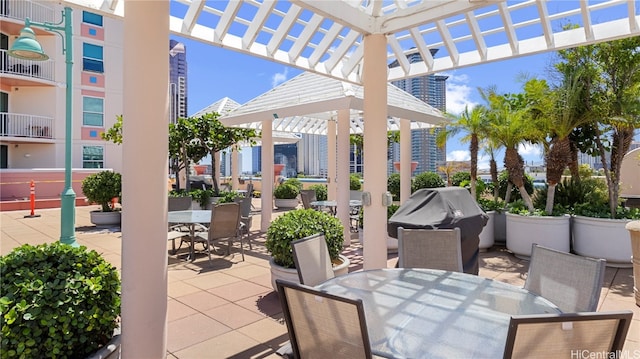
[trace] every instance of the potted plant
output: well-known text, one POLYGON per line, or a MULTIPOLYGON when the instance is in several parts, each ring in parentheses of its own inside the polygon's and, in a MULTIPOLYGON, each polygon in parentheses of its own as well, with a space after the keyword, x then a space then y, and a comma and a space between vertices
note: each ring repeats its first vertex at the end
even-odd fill
POLYGON ((0 256, 0 285, 3 295, 0 299, 0 309, 2 316, 0 358, 23 358, 66 357, 83 358, 101 349, 113 348, 112 344, 119 344, 119 335, 113 336, 119 325, 120 307, 120 280, 117 269, 107 262, 95 250, 88 251, 86 247, 74 247, 57 242, 35 246, 26 245, 16 248, 5 256, 0 256))
POLYGON ((102 226, 117 225, 121 223, 121 212, 116 208, 115 203, 121 196, 121 174, 113 171, 103 171, 87 176, 82 182, 82 190, 84 194, 89 202, 99 204, 102 209, 90 212, 90 221, 97 226, 102 226))
POLYGON ((297 198, 300 192, 299 188, 293 184, 284 182, 276 187, 274 190, 275 203, 275 207, 281 209, 289 209, 297 207, 299 203, 297 198))
POLYGON ((299 282, 292 251, 291 242, 318 233, 323 233, 326 240, 330 258, 334 266, 335 275, 347 274, 350 261, 339 253, 343 250, 343 227, 340 220, 327 213, 310 209, 296 209, 283 214, 272 221, 267 231, 267 237, 265 245, 272 258, 270 259, 272 286, 276 291, 275 279, 284 279, 288 281, 299 282))

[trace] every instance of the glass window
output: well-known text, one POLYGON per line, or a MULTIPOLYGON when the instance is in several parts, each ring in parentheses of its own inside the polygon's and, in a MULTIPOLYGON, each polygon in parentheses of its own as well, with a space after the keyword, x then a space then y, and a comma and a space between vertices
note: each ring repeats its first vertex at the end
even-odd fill
POLYGON ((104 146, 83 146, 83 168, 104 168, 104 146))
POLYGON ((99 26, 103 26, 103 17, 100 15, 93 13, 85 11, 83 11, 83 15, 82 20, 85 23, 87 23, 99 26))
POLYGON ((104 72, 103 55, 103 46, 95 45, 87 43, 83 43, 83 70, 88 71, 100 72, 104 72))
POLYGON ((100 98, 90 97, 83 96, 83 125, 90 126, 103 126, 104 104, 104 99, 100 98))

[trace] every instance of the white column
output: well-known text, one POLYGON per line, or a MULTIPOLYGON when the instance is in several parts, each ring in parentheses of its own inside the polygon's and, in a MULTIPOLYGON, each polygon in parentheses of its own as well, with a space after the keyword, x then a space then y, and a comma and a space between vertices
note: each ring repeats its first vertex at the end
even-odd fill
POLYGON ((122 245, 122 358, 162 358, 166 357, 167 311, 167 248, 161 239, 166 237, 167 225, 168 122, 169 114, 169 98, 168 94, 169 66, 167 59, 167 45, 169 38, 169 1, 125 1, 123 60, 124 135, 123 142, 123 186, 122 245), (142 138, 152 139, 148 141, 138 141, 142 138))
POLYGON ((364 237, 365 243, 363 247, 364 269, 370 269, 385 268, 387 264, 387 248, 386 244, 387 222, 386 208, 382 204, 382 197, 387 189, 387 170, 386 166, 387 152, 386 140, 387 124, 387 53, 386 48, 387 42, 384 34, 373 34, 364 36, 364 57, 363 76, 364 98, 364 182, 363 191, 369 193, 371 198, 371 204, 364 207, 364 237))
POLYGON ((264 120, 262 123, 261 135, 262 134, 261 160, 262 164, 261 169, 261 231, 267 232, 270 224, 273 208, 273 195, 274 173, 273 165, 274 163, 274 152, 272 134, 272 120, 264 120))
POLYGON ((351 245, 351 238, 349 212, 350 187, 349 186, 349 143, 350 121, 350 109, 343 109, 338 111, 338 115, 337 156, 337 215, 344 227, 344 247, 351 245))
POLYGON ((410 120, 404 119, 400 119, 400 203, 402 204, 411 196, 411 178, 412 174, 411 169, 411 137, 410 120))
MULTIPOLYGON (((215 152, 214 154, 215 162, 215 166, 212 170, 212 176, 217 180, 219 185, 221 184, 221 169, 220 171, 221 163, 221 153, 219 152, 215 152)), ((212 163, 214 163, 213 159, 212 158, 212 163)))
POLYGON ((239 156, 239 147, 237 148, 233 148, 231 154, 231 177, 232 189, 234 190, 238 190, 239 188, 239 175, 240 171, 239 156))
POLYGON ((337 176, 336 163, 336 153, 337 149, 336 144, 336 122, 334 117, 327 122, 327 141, 328 171, 327 175, 328 189, 328 200, 335 200, 338 198, 336 180, 337 176))

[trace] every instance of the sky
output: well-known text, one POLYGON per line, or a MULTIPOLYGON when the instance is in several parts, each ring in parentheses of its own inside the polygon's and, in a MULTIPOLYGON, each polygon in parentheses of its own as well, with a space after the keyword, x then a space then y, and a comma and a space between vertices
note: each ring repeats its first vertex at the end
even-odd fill
MULTIPOLYGON (((231 50, 220 48, 177 36, 171 36, 176 40, 184 43, 186 48, 188 72, 187 79, 188 114, 191 115, 224 97, 228 97, 242 104, 268 91, 279 84, 300 74, 301 70, 236 52, 231 50)), ((500 93, 515 92, 522 91, 522 76, 546 78, 554 53, 547 53, 459 69, 451 72, 441 73, 449 76, 447 83, 447 111, 453 114, 458 114, 466 107, 484 103, 477 89, 495 86, 500 93)), ((452 138, 446 143, 447 160, 461 161, 470 159, 467 143, 461 143, 459 138, 452 138)), ((540 148, 533 146, 522 146, 519 151, 527 163, 541 164, 543 160, 540 148)), ((243 171, 250 170, 250 153, 243 156, 243 171)), ((481 169, 488 168, 488 158, 481 153, 479 163, 481 169)), ((503 163, 500 154, 499 167, 503 163)))

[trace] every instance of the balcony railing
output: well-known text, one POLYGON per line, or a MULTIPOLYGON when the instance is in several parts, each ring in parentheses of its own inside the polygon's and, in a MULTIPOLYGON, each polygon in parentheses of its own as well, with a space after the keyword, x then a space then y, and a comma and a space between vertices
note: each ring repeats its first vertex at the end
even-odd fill
POLYGON ((0 16, 2 16, 23 21, 28 17, 31 21, 38 22, 42 22, 57 23, 60 19, 60 12, 56 11, 51 7, 44 4, 44 2, 25 0, 2 0, 0 3, 0 16))
POLYGON ((0 50, 0 69, 1 73, 18 75, 38 79, 54 81, 54 60, 38 61, 26 60, 10 57, 7 50, 0 50))
POLYGON ((54 135, 53 118, 23 114, 0 112, 0 136, 15 137, 39 138, 46 139, 53 139, 54 135))

